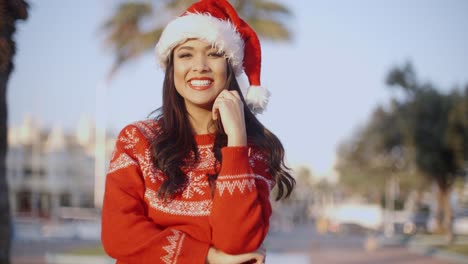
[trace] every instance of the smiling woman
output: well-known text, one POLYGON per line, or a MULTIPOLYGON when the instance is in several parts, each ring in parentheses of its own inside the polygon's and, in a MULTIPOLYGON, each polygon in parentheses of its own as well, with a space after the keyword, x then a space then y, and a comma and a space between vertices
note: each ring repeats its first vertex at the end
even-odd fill
POLYGON ((157 57, 165 71, 163 87, 163 102, 159 115, 154 119, 137 122, 125 127, 119 135, 107 175, 102 217, 102 243, 107 253, 117 259, 117 263, 184 263, 264 263, 266 249, 261 245, 267 234, 272 210, 269 199, 270 190, 276 184, 278 188, 278 199, 289 196, 295 183, 284 163, 284 149, 278 138, 260 123, 253 113, 262 111, 266 104, 268 93, 260 87, 260 44, 255 33, 237 14, 227 1, 204 0, 192 5, 181 17, 177 18, 166 27, 156 48, 157 57), (235 77, 243 71, 247 74, 251 86, 245 101, 235 77))

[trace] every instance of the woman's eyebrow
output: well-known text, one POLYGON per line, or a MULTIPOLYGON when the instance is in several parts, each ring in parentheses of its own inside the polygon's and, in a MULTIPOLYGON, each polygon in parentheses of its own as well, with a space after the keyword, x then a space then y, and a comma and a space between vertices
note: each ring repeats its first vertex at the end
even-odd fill
MULTIPOLYGON (((184 45, 186 46, 182 46, 177 49, 177 51, 184 49, 187 50, 192 50, 196 49, 192 46, 184 45)), ((216 49, 216 47, 212 46, 214 45, 209 44, 205 46, 204 49, 205 50, 216 49)))
POLYGON ((188 50, 192 50, 195 48, 191 46, 182 46, 178 48, 177 51, 185 49, 188 50))

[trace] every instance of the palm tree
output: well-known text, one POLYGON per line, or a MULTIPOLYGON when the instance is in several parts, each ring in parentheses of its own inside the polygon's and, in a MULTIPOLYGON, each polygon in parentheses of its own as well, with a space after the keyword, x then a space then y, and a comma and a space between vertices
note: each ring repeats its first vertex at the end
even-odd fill
POLYGON ((7 109, 6 98, 7 84, 10 75, 13 70, 13 57, 15 53, 15 43, 13 40, 13 36, 16 30, 16 20, 26 20, 28 16, 28 4, 22 0, 0 0, 0 263, 10 263, 10 254, 11 224, 9 203, 8 188, 6 178, 6 163, 7 141, 7 109))
MULTIPOLYGON (((158 40, 166 24, 174 17, 183 13, 186 8, 196 1, 192 0, 160 0, 149 2, 125 2, 119 5, 114 14, 103 24, 102 28, 105 33, 105 44, 113 49, 116 58, 108 77, 111 78, 118 69, 125 63, 135 59, 147 52, 152 50, 155 44, 158 40)), ((233 0, 231 2, 240 15, 257 33, 262 38, 274 41, 288 41, 292 39, 292 34, 287 28, 283 20, 292 15, 291 11, 284 5, 268 0, 233 0)))

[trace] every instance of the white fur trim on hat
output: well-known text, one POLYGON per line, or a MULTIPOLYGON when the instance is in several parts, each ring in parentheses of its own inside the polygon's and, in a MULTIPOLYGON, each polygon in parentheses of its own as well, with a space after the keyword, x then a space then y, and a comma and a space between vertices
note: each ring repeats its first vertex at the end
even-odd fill
POLYGON ((267 103, 268 105, 269 98, 271 94, 265 87, 261 86, 250 86, 248 89, 246 98, 246 102, 252 112, 257 113, 262 113, 266 108, 267 103))
POLYGON ((186 15, 178 17, 169 23, 164 30, 155 49, 157 58, 162 68, 166 68, 167 59, 173 48, 191 38, 195 38, 204 40, 210 43, 217 48, 224 52, 233 67, 236 76, 242 73, 243 69, 244 47, 244 41, 232 23, 226 20, 221 20, 207 13, 189 13, 186 15))

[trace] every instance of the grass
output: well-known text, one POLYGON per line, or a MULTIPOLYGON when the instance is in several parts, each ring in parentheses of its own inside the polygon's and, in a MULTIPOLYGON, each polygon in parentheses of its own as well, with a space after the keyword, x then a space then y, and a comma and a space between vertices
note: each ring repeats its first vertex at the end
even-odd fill
POLYGON ((455 244, 451 245, 447 245, 439 246, 436 248, 451 252, 468 256, 468 244, 455 244))
POLYGON ((94 247, 90 247, 82 248, 71 250, 68 252, 67 252, 68 254, 81 255, 107 255, 102 247, 103 246, 96 246, 94 247))

